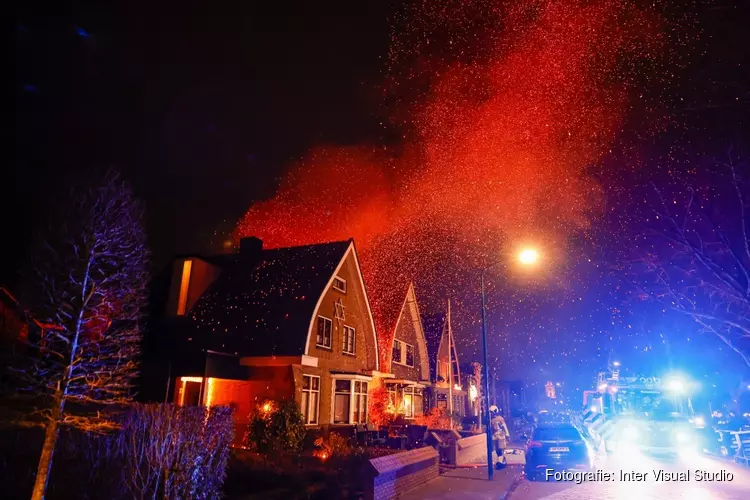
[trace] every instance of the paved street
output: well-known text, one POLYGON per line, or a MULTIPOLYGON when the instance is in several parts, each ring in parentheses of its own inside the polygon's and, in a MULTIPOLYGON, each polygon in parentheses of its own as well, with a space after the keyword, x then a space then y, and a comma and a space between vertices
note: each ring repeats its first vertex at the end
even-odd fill
POLYGON ((676 500, 680 499, 693 500, 745 500, 750 498, 750 469, 746 469, 733 464, 702 456, 698 456, 687 460, 661 460, 632 453, 625 456, 600 458, 596 467, 604 472, 609 472, 614 475, 613 480, 578 483, 552 480, 546 481, 542 478, 538 481, 524 480, 510 497, 514 500, 632 500, 676 500), (696 470, 705 471, 719 475, 724 471, 724 477, 728 478, 727 473, 734 475, 731 481, 697 481, 696 470), (689 472, 689 482, 677 477, 672 481, 656 480, 654 471, 658 472, 662 470, 668 472, 689 472), (632 471, 645 473, 645 480, 621 477, 621 473, 632 473, 632 471))
POLYGON ((410 491, 399 499, 404 500, 441 499, 445 500, 470 498, 480 500, 497 500, 503 497, 511 486, 522 474, 522 470, 519 466, 510 467, 496 472, 492 483, 488 483, 486 468, 480 466, 471 468, 460 468, 453 470, 443 471, 440 476, 427 484, 410 491))

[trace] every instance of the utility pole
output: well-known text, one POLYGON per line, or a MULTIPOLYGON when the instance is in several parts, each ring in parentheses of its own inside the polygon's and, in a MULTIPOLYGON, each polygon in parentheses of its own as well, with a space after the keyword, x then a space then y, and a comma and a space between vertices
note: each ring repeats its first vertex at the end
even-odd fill
POLYGON ((448 341, 448 366, 449 400, 449 409, 452 420, 453 417, 454 410, 453 397, 453 372, 452 351, 453 347, 452 340, 451 313, 451 306, 450 299, 448 299, 447 317, 447 321, 446 325, 448 341))

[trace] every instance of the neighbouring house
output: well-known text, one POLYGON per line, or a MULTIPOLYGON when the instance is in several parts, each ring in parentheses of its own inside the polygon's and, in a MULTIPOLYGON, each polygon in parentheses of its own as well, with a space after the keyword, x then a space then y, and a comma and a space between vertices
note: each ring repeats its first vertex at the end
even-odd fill
POLYGON ((385 378, 383 382, 389 393, 391 401, 399 414, 403 415, 407 420, 423 415, 425 410, 424 399, 424 391, 430 385, 429 356, 421 317, 413 284, 409 283, 406 294, 393 327, 392 345, 390 359, 391 363, 389 371, 393 378, 385 378))
POLYGON ((450 301, 448 303, 446 314, 434 316, 427 321, 432 334, 428 336, 428 346, 430 353, 430 366, 432 382, 427 393, 429 408, 438 408, 449 412, 457 416, 462 417, 466 415, 468 390, 462 383, 460 365, 451 323, 450 301))
POLYGON ((29 325, 33 324, 27 311, 11 292, 4 287, 0 287, 0 340, 4 354, 13 354, 23 347, 29 336, 29 325))
POLYGON ((269 249, 258 238, 243 238, 239 246, 239 252, 209 257, 185 256, 174 261, 169 272, 161 276, 162 299, 154 302, 154 308, 164 312, 150 334, 154 354, 147 356, 151 366, 161 366, 162 382, 153 382, 167 388, 167 398, 179 404, 230 405, 235 409, 235 424, 244 425, 251 410, 266 399, 294 399, 298 404, 307 425, 316 427, 367 423, 368 394, 381 378, 376 331, 353 240, 314 245, 269 249))
POLYGON ((45 333, 54 330, 60 330, 59 326, 39 321, 6 287, 0 287, 0 341, 2 354, 10 356, 18 354, 24 354, 30 342, 36 342, 44 338, 45 333))

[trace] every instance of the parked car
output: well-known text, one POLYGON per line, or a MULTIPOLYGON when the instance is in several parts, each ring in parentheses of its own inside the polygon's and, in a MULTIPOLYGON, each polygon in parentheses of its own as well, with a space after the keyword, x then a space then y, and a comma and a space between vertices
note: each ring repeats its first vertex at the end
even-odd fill
POLYGON ((595 454, 591 444, 587 442, 579 429, 570 424, 549 424, 536 427, 526 447, 525 463, 525 472, 528 479, 534 480, 545 474, 547 469, 562 470, 576 469, 581 470, 592 470, 594 466, 594 458, 595 454))

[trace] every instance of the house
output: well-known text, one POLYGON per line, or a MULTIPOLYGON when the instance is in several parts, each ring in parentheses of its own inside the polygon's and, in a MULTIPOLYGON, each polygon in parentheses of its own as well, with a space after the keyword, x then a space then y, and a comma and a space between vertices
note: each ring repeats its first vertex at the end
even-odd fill
POLYGON ((391 346, 390 366, 389 373, 393 376, 382 380, 390 395, 390 399, 399 413, 404 415, 405 419, 411 419, 424 414, 424 392, 430 383, 429 359, 424 330, 413 283, 409 283, 405 296, 394 325, 391 346))
POLYGON ((60 326, 43 322, 38 319, 5 287, 0 287, 0 349, 3 355, 11 356, 24 354, 30 342, 35 343, 44 338, 45 334, 52 330, 61 330, 60 326))
POLYGON ((13 354, 28 340, 30 323, 33 324, 26 310, 11 292, 4 287, 0 287, 0 340, 4 354, 13 354))
POLYGON ((427 392, 428 408, 440 408, 457 416, 464 417, 468 406, 468 387, 462 384, 460 365, 451 323, 451 308, 449 300, 445 315, 438 315, 428 319, 430 334, 427 338, 430 352, 430 366, 432 382, 427 392))
MULTIPOLYGON (((308 426, 348 425, 367 422, 368 393, 380 379, 377 335, 353 240, 286 248, 264 249, 261 239, 244 237, 239 244, 239 252, 209 257, 185 256, 173 261, 168 287, 162 303, 164 315, 157 330, 170 331, 169 338, 179 347, 171 357, 169 397, 178 404, 229 405, 235 409, 235 424, 244 425, 251 410, 267 399, 295 399, 308 426)), ((161 365, 166 364, 165 356, 159 355, 161 365)))

